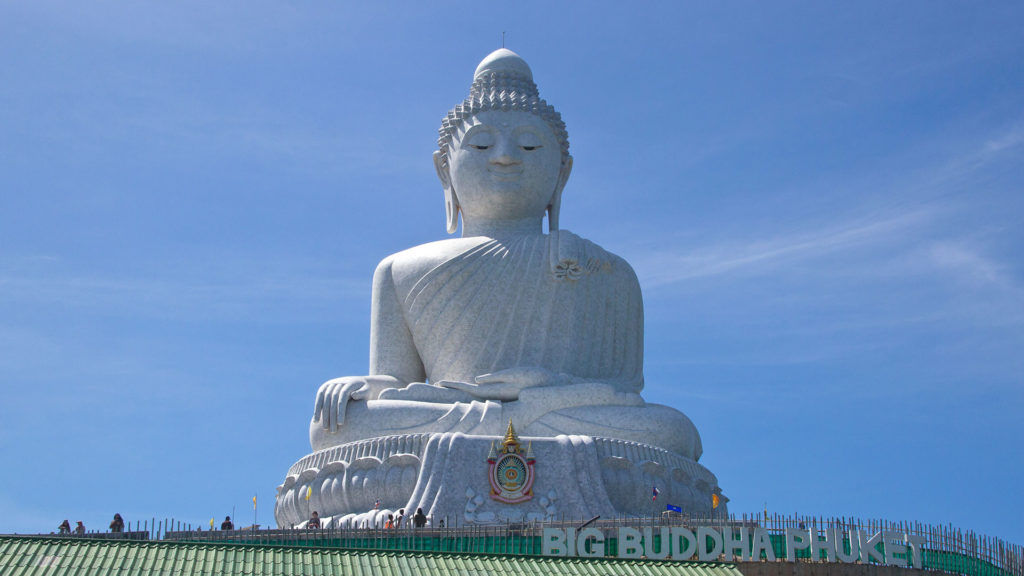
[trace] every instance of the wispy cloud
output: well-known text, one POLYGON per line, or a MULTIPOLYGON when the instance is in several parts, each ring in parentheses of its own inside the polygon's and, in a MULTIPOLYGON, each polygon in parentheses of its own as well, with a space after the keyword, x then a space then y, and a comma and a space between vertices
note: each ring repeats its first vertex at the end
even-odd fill
MULTIPOLYGON (((818 315, 827 310, 828 323, 822 318, 805 327, 789 327, 791 333, 810 330, 818 334, 835 330, 846 332, 953 321, 992 326, 1024 325, 1024 278, 985 234, 957 224, 954 206, 920 209, 875 220, 838 221, 810 230, 782 230, 775 236, 710 244, 681 251, 648 252, 639 256, 634 263, 642 283, 654 297, 682 290, 727 293, 756 291, 764 306, 782 307, 791 314, 818 315)), ((743 306, 758 307, 748 302, 743 306)))
POLYGON ((1010 287, 1010 280, 1004 274, 1004 267, 974 251, 966 243, 941 242, 931 245, 930 255, 932 262, 942 268, 946 268, 969 281, 1004 287, 1010 287))
MULTIPOLYGON (((1024 279, 1011 248, 1020 242, 1019 232, 1003 222, 1013 222, 1003 210, 1017 206, 1003 176, 1005 167, 1016 161, 1024 148, 1024 121, 958 142, 928 144, 929 152, 917 151, 918 164, 901 169, 888 160, 880 161, 878 171, 856 180, 817 181, 814 186, 848 190, 833 208, 837 216, 825 221, 781 220, 773 227, 738 232, 733 238, 665 249, 638 250, 630 257, 644 286, 654 294, 682 289, 728 291, 772 286, 770 294, 776 304, 788 298, 822 302, 822 294, 840 295, 846 304, 861 301, 877 307, 875 318, 847 314, 842 324, 885 322, 925 322, 954 318, 993 326, 1024 323, 1024 279), (864 202, 860 206, 849 206, 850 197, 864 202), (873 195, 856 194, 859 189, 877 191, 873 195)), ((666 246, 664 239, 646 238, 646 245, 666 246)), ((700 230, 690 232, 690 238, 701 238, 700 230)))
POLYGON ((923 177, 925 183, 940 188, 951 185, 962 185, 964 178, 974 174, 995 163, 1010 159, 1019 162, 1024 146, 1024 118, 1006 128, 981 138, 980 142, 972 143, 966 152, 951 157, 930 169, 931 177, 923 177))
POLYGON ((115 316, 170 317, 183 320, 238 319, 257 314, 265 321, 317 322, 324 318, 317 312, 327 308, 344 310, 355 307, 350 303, 369 298, 369 280, 363 273, 357 276, 333 275, 323 272, 335 269, 331 264, 293 261, 258 262, 236 258, 213 265, 207 262, 204 266, 187 263, 176 265, 163 263, 160 269, 141 270, 131 274, 76 273, 61 266, 59 258, 34 257, 20 260, 21 265, 11 264, 0 270, 0 296, 7 306, 44 305, 115 316), (339 301, 351 301, 340 307, 339 301))
POLYGON ((985 318, 987 322, 1002 325, 1024 324, 1024 285, 1019 277, 1015 276, 1009 266, 985 253, 971 242, 962 240, 937 242, 930 245, 927 254, 928 262, 936 273, 941 274, 964 294, 957 309, 971 318, 985 318))
POLYGON ((684 252, 652 252, 640 257, 636 263, 638 273, 648 286, 655 287, 693 279, 734 274, 768 274, 779 273, 802 262, 859 249, 896 243, 907 237, 914 230, 928 223, 935 211, 931 209, 920 209, 909 213, 892 215, 876 220, 862 218, 854 221, 838 221, 813 230, 784 231, 775 237, 722 243, 694 248, 684 252))

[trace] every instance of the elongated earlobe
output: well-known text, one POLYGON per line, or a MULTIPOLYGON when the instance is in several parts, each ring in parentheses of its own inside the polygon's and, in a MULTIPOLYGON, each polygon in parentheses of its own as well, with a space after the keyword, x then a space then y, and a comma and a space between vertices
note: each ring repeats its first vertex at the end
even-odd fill
POLYGON ((571 172, 573 161, 572 156, 567 156, 566 160, 562 165, 557 183, 555 189, 548 207, 549 233, 559 229, 559 218, 562 193, 571 172))
POLYGON ((446 229, 449 234, 453 233, 457 230, 459 217, 460 208, 456 194, 452 185, 449 171, 447 166, 440 151, 434 151, 433 158, 436 172, 442 184, 444 192, 446 219, 446 229))

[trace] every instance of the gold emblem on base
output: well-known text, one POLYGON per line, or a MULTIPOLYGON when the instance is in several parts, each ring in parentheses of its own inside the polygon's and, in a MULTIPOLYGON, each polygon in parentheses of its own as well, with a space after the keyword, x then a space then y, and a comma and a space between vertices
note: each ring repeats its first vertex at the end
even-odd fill
POLYGON ((504 503, 514 504, 530 500, 533 496, 532 488, 535 477, 534 465, 535 459, 532 453, 532 444, 528 444, 525 456, 511 421, 510 420, 505 437, 498 449, 493 441, 487 460, 488 464, 488 473, 491 490, 491 498, 504 503))

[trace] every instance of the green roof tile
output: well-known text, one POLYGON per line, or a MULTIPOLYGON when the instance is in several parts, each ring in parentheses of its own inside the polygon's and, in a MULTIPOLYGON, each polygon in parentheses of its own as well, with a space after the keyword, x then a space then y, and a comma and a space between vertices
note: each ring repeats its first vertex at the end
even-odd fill
POLYGON ((104 540, 45 537, 0 536, 0 573, 4 576, 62 576, 153 575, 165 576, 192 575, 255 575, 280 576, 307 575, 428 574, 440 576, 482 576, 516 574, 566 576, 603 576, 610 573, 625 576, 658 576, 665 575, 702 576, 742 576, 732 564, 663 562, 608 559, 562 559, 532 556, 514 556, 453 553, 394 552, 245 544, 234 545, 153 541, 104 540))

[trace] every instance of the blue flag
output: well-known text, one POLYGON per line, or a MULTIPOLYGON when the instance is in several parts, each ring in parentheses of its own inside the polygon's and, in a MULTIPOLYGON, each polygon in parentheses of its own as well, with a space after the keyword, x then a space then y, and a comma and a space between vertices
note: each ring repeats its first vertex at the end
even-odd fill
POLYGON ((675 506, 671 504, 667 504, 666 506, 666 510, 682 513, 681 507, 675 506))

